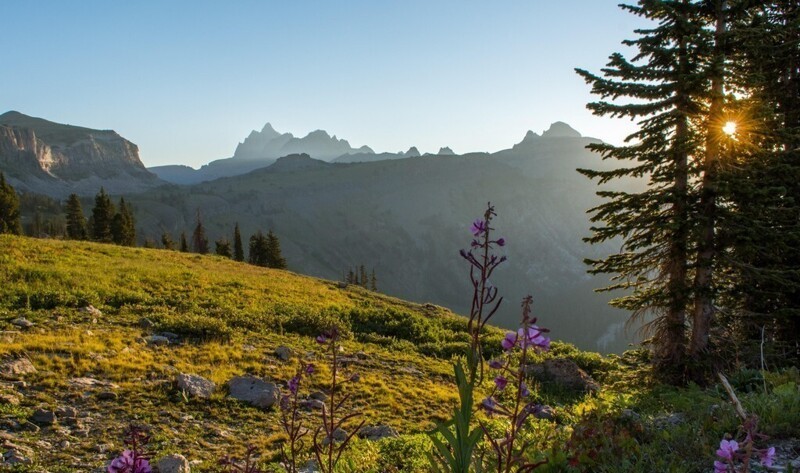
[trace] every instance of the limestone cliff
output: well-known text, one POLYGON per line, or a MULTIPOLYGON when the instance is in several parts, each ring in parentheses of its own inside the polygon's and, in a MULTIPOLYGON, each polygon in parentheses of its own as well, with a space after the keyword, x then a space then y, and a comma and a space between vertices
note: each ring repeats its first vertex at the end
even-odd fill
POLYGON ((69 193, 94 194, 102 184, 110 193, 125 193, 143 190, 163 183, 155 175, 146 170, 139 157, 138 147, 112 130, 97 130, 55 123, 16 112, 8 112, 0 116, 0 170, 6 174, 11 182, 21 190, 57 196, 63 196, 69 193))

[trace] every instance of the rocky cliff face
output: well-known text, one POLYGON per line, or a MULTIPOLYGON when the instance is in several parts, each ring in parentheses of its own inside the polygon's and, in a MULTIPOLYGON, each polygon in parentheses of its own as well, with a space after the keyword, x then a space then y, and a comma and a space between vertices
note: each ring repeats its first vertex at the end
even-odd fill
POLYGON ((59 197, 74 192, 80 194, 94 194, 102 184, 110 193, 125 193, 143 190, 162 184, 160 180, 146 169, 140 160, 137 146, 112 130, 98 130, 59 124, 13 112, 0 115, 0 169, 18 189, 59 197))

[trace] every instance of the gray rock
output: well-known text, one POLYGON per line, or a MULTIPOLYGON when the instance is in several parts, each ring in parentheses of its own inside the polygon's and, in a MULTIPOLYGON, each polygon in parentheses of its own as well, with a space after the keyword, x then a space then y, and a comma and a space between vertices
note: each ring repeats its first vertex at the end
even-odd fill
POLYGON ((316 473, 320 472, 319 466, 315 460, 310 460, 298 470, 298 473, 316 473))
POLYGON ((314 399, 308 399, 300 402, 300 407, 309 410, 321 410, 325 407, 325 403, 322 401, 314 399))
POLYGON ((3 463, 9 465, 26 464, 30 464, 32 463, 31 459, 25 456, 17 450, 12 449, 5 452, 2 457, 3 459, 3 463))
POLYGON ((97 398, 98 400, 109 401, 117 400, 119 396, 116 392, 110 391, 103 391, 97 394, 97 398))
POLYGON ((359 437, 369 440, 376 441, 384 438, 395 437, 399 436, 396 430, 390 426, 386 425, 374 425, 372 426, 365 426, 360 429, 358 433, 359 437))
POLYGON ((190 473, 190 465, 187 459, 183 456, 179 454, 170 454, 164 457, 163 457, 157 461, 156 465, 158 473, 190 473))
POLYGON ((80 309, 80 312, 85 313, 92 317, 97 318, 95 317, 100 317, 103 315, 101 311, 93 306, 89 305, 80 309))
POLYGON ((4 361, 0 366, 0 376, 11 379, 19 379, 26 375, 36 373, 37 370, 28 358, 20 358, 18 359, 4 361))
POLYGON ((11 321, 11 324, 16 326, 20 328, 29 328, 34 326, 35 324, 32 322, 23 317, 19 317, 11 321))
POLYGON ((545 405, 538 409, 533 412, 533 417, 537 419, 546 420, 555 420, 555 409, 547 405, 545 405))
POLYGON ((542 363, 532 365, 528 365, 525 369, 526 374, 533 377, 543 383, 551 383, 555 385, 568 390, 581 391, 586 392, 599 390, 599 385, 583 370, 574 362, 570 360, 561 358, 547 359, 542 363))
POLYGON ((179 374, 176 378, 176 385, 178 389, 193 397, 209 399, 216 389, 215 383, 201 376, 192 374, 179 374))
MULTIPOLYGON (((345 441, 349 435, 344 429, 338 428, 333 431, 332 436, 334 443, 340 443, 345 441)), ((322 444, 324 446, 330 444, 330 438, 327 436, 323 439, 322 444)))
POLYGON ((325 393, 320 391, 315 391, 317 392, 311 393, 308 397, 311 399, 321 401, 327 401, 328 397, 329 396, 325 393))
POLYGON ((181 337, 177 334, 172 332, 159 332, 159 333, 155 335, 159 336, 164 337, 168 339, 171 343, 175 343, 179 341, 181 337))
POLYGON ((30 421, 36 424, 46 426, 55 424, 57 419, 55 412, 42 409, 38 409, 30 416, 30 421))
POLYGON ((232 398, 248 403, 254 406, 266 409, 271 407, 277 402, 280 397, 280 390, 276 384, 254 376, 239 376, 231 379, 228 383, 229 393, 232 398))
POLYGON ((283 361, 288 361, 290 358, 292 353, 291 349, 285 346, 280 346, 275 349, 274 353, 276 357, 283 361))
POLYGON ((152 335, 144 338, 147 345, 154 346, 165 346, 170 344, 170 340, 166 337, 161 335, 152 335))

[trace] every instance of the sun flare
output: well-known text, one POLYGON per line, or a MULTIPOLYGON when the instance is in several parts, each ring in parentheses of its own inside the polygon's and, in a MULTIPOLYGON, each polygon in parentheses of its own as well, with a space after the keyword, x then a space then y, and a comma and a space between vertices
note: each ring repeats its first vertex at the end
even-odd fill
POLYGON ((731 136, 735 135, 737 128, 737 124, 733 121, 729 121, 725 123, 725 124, 722 128, 722 130, 726 135, 731 136))

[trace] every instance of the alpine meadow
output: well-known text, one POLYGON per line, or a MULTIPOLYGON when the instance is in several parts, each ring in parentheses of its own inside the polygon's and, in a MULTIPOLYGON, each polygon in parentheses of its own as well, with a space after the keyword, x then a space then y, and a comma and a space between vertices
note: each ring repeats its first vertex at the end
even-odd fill
POLYGON ((796 0, 640 0, 619 5, 610 0, 462 2, 201 2, 71 3, 44 1, 4 5, 7 45, 0 54, 6 69, 0 113, 0 471, 48 473, 600 473, 747 473, 800 471, 800 3, 796 0))

